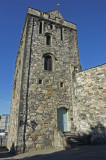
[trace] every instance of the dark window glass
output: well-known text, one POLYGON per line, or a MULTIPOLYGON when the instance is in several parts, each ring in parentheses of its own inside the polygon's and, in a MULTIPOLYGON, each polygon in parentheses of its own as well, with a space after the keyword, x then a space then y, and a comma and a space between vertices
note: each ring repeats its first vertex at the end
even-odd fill
POLYGON ((52 71, 52 60, 51 55, 50 57, 49 55, 45 57, 44 60, 44 69, 47 70, 52 71))
POLYGON ((40 22, 39 29, 39 34, 42 34, 42 22, 40 22))
POLYGON ((47 35, 46 38, 46 44, 49 45, 50 45, 50 38, 51 40, 50 35, 47 35))

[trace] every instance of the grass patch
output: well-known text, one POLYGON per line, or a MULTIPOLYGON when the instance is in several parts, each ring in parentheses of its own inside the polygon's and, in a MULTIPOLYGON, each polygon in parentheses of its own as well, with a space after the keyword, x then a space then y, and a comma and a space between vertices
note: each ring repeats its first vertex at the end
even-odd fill
POLYGON ((6 148, 6 146, 0 146, 0 148, 6 148))

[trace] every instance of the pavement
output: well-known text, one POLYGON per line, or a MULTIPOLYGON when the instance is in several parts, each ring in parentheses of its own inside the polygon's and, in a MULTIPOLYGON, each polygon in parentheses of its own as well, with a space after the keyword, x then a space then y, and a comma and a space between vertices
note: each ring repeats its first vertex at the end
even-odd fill
POLYGON ((38 151, 29 152, 13 156, 7 151, 0 151, 0 160, 20 160, 18 159, 23 160, 106 160, 106 145, 90 145, 86 146, 82 146, 75 148, 74 148, 67 150, 59 150, 54 148, 52 149, 46 149, 38 151))

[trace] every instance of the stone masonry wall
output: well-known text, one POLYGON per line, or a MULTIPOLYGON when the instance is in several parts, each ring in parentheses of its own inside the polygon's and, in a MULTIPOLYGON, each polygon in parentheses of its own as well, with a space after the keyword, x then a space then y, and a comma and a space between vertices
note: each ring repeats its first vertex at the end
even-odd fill
POLYGON ((14 145, 14 149, 17 145, 17 143, 18 129, 20 124, 18 123, 20 123, 19 118, 19 113, 21 98, 21 92, 22 80, 23 64, 25 43, 26 43, 26 38, 27 22, 27 18, 26 20, 23 32, 20 43, 19 48, 17 55, 16 61, 15 63, 15 67, 14 80, 12 94, 11 106, 10 117, 9 124, 8 139, 7 146, 10 151, 12 147, 13 148, 14 145))
MULTIPOLYGON (((69 26, 65 27, 61 24, 54 23, 54 22, 51 18, 51 21, 46 20, 42 20, 42 16, 38 17, 31 15, 29 18, 29 24, 26 42, 24 63, 22 83, 21 100, 19 118, 22 122, 20 127, 19 127, 17 139, 18 139, 18 147, 21 153, 24 146, 28 150, 31 148, 39 149, 53 146, 54 136, 54 131, 57 127, 57 108, 63 107, 68 110, 68 123, 69 121, 68 130, 72 129, 71 128, 71 124, 70 119, 72 113, 72 109, 71 92, 71 66, 77 66, 80 70, 79 56, 78 52, 77 35, 76 30, 69 27, 69 26), (44 54, 49 54, 52 58, 52 71, 44 70, 44 54), (48 32, 51 37, 51 45, 46 45, 46 36, 48 32), (43 25, 41 34, 39 34, 39 28, 40 20, 43 25), (61 40, 61 27, 63 34, 63 40, 61 40), (61 82, 64 84, 63 87, 59 87, 61 82), (39 80, 42 80, 42 84, 39 84, 39 80), (50 26, 50 25, 52 25, 52 30, 50 26), (27 117, 27 122, 25 121, 27 117)), ((63 20, 62 24, 65 21, 63 20)))
POLYGON ((16 66, 14 80, 14 84, 12 96, 11 112, 10 117, 10 128, 9 133, 8 148, 11 148, 13 142, 18 153, 19 152, 24 152, 32 148, 39 149, 53 146, 54 138, 54 130, 58 128, 57 121, 57 110, 62 107, 67 109, 67 118, 68 130, 71 131, 71 118, 73 113, 72 106, 72 72, 76 66, 78 71, 82 70, 81 69, 79 58, 78 48, 77 37, 76 25, 71 23, 64 20, 60 13, 56 10, 46 13, 41 14, 41 12, 30 8, 28 10, 25 27, 24 28, 23 33, 16 62, 16 66), (52 59, 52 71, 44 70, 44 58, 46 54, 50 55, 52 59), (51 39, 50 45, 47 45, 46 40, 46 35, 50 35, 51 39), (40 22, 42 22, 41 33, 39 33, 40 22), (39 84, 39 80, 41 80, 41 84, 39 84), (59 85, 63 82, 63 86, 59 85))
MULTIPOLYGON (((80 66, 79 61, 77 42, 77 38, 76 31, 72 30, 68 28, 64 28, 64 39, 65 40, 61 41, 60 36, 60 26, 54 24, 53 28, 52 32, 49 27, 50 23, 44 21, 44 29, 42 34, 38 34, 39 23, 39 19, 31 17, 30 24, 32 24, 34 19, 34 25, 32 41, 32 46, 30 70, 29 82, 28 97, 27 127, 26 130, 26 148, 28 149, 32 148, 39 149, 47 147, 53 146, 54 136, 54 131, 57 127, 57 108, 63 107, 65 108, 70 109, 72 105, 71 102, 71 74, 70 68, 71 64, 80 66), (44 70, 44 55, 48 53, 52 56, 53 64, 53 71, 48 71, 44 70), (45 34, 47 33, 51 33, 52 41, 50 46, 47 46, 46 42, 46 38, 45 34), (64 87, 60 87, 60 82, 64 82, 64 87), (42 84, 39 84, 39 79, 42 80, 42 84), (37 122, 37 127, 36 125, 37 122)), ((71 111, 69 110, 68 115, 69 119, 67 120, 70 121, 70 117, 71 111)), ((70 127, 71 122, 70 122, 68 128, 69 131, 71 126, 70 127)))
POLYGON ((74 91, 73 108, 74 123, 78 134, 79 133, 81 135, 85 134, 92 135, 91 137, 92 141, 95 141, 95 143, 101 139, 100 137, 102 137, 102 142, 106 142, 106 64, 100 66, 86 70, 85 71, 74 74, 73 79, 74 87, 74 91), (105 137, 105 141, 104 139, 105 137))
POLYGON ((67 131, 72 131, 73 127, 75 128, 78 134, 83 135, 92 135, 91 137, 92 142, 96 141, 102 137, 102 143, 106 137, 106 109, 105 105, 106 99, 106 84, 105 82, 106 64, 81 72, 81 68, 79 60, 76 25, 72 23, 65 21, 61 14, 56 10, 46 13, 42 13, 39 11, 29 8, 27 14, 26 20, 17 56, 15 68, 14 81, 12 96, 10 119, 9 130, 8 147, 10 150, 13 144, 17 152, 24 152, 32 148, 37 149, 52 147, 54 143, 54 131, 58 132, 58 117, 57 113, 59 108, 65 108, 67 111, 67 131), (44 69, 44 59, 46 55, 50 56, 52 60, 52 70, 50 71, 44 69), (50 45, 47 44, 46 39, 49 34, 50 38, 50 45), (40 29, 40 24, 42 26, 40 29), (39 29, 41 30, 39 33, 39 29))

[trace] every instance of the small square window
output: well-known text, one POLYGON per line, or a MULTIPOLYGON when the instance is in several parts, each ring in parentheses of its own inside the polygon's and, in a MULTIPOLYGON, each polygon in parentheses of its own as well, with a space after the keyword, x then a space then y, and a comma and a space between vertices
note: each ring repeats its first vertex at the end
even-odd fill
POLYGON ((62 82, 60 82, 60 87, 63 87, 64 85, 64 83, 62 82))
POLYGON ((74 71, 78 71, 78 68, 76 67, 74 67, 74 71))
POLYGON ((40 84, 42 84, 42 80, 40 78, 38 82, 40 84))

